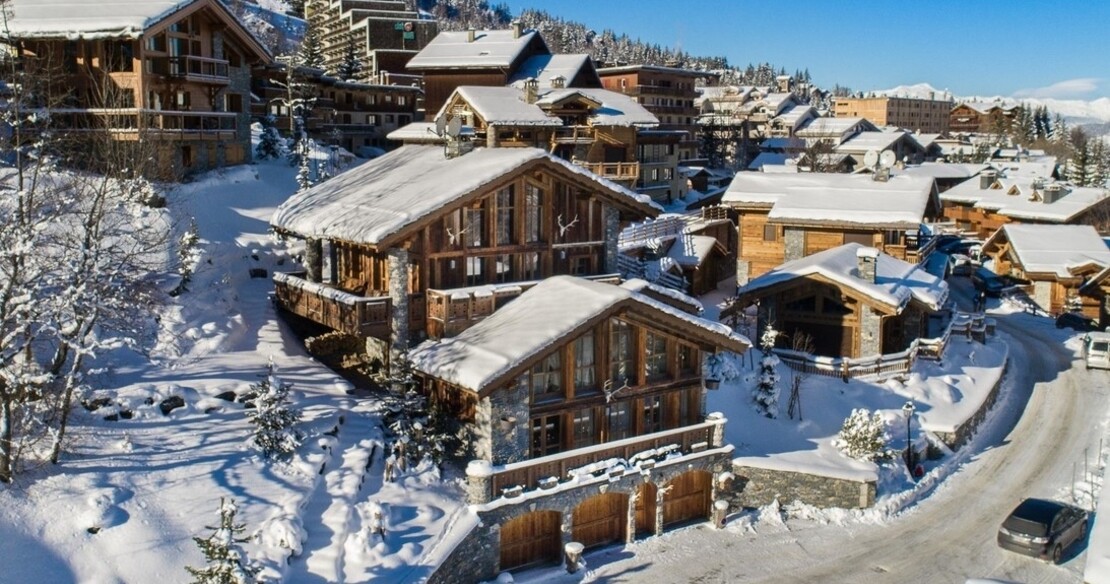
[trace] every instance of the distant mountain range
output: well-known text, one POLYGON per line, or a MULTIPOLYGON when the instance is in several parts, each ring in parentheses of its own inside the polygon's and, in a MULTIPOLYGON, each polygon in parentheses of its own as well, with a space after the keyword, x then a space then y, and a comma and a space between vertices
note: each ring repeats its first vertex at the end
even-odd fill
MULTIPOLYGON (((1110 98, 1104 97, 1089 101, 1081 100, 1069 100, 1049 98, 1018 98, 999 96, 952 96, 955 102, 990 102, 999 101, 1006 104, 1023 103, 1033 107, 1046 106, 1050 112, 1060 114, 1069 124, 1082 126, 1093 134, 1098 135, 1110 134, 1110 98)), ((950 93, 934 88, 926 82, 912 85, 902 85, 890 89, 871 92, 880 95, 925 98, 932 96, 942 98, 950 93)))

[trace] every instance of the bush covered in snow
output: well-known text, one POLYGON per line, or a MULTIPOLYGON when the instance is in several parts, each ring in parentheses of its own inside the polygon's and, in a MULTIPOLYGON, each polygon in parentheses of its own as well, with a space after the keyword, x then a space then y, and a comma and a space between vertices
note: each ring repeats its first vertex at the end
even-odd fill
POLYGON ((846 420, 833 444, 842 452, 853 459, 874 462, 878 462, 891 459, 892 453, 887 447, 889 439, 885 422, 878 412, 872 413, 865 409, 854 409, 846 420))
POLYGON ((275 125, 275 120, 273 116, 265 116, 261 122, 261 130, 258 143, 255 150, 257 160, 277 159, 283 156, 287 155, 287 148, 275 125))
POLYGON ((303 440, 303 434, 295 428, 302 414, 288 404, 288 396, 291 385, 280 379, 276 374, 271 363, 266 379, 251 387, 255 395, 254 408, 247 410, 247 415, 255 426, 255 430, 252 442, 266 457, 271 459, 288 458, 303 440))
POLYGON ((775 371, 780 359, 772 352, 779 333, 769 324, 761 335, 760 346, 763 356, 760 362, 760 371, 757 385, 752 392, 752 396, 757 412, 769 418, 777 418, 780 389, 778 384, 781 376, 775 371))
POLYGON ((238 510, 233 500, 221 498, 219 513, 221 523, 216 527, 207 527, 214 532, 206 538, 197 537, 193 538, 207 560, 207 564, 202 568, 186 567, 187 571, 194 577, 193 584, 254 584, 260 568, 250 565, 247 558, 238 545, 248 540, 237 536, 245 530, 244 524, 235 524, 235 516, 238 510))

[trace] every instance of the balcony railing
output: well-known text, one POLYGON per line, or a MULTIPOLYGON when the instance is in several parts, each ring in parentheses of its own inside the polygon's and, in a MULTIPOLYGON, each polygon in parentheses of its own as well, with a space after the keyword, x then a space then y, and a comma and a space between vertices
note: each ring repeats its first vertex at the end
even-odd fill
POLYGON ((634 181, 638 179, 640 171, 640 162, 597 163, 575 160, 574 163, 589 170, 595 174, 611 180, 619 182, 626 181, 634 181))
MULTIPOLYGON (((709 420, 698 424, 630 438, 505 465, 493 467, 489 480, 489 492, 484 494, 486 502, 502 496, 517 494, 541 488, 551 488, 560 483, 607 474, 610 467, 632 467, 647 468, 674 456, 693 454, 722 446, 718 439, 723 438, 723 428, 716 437, 717 426, 725 424, 725 419, 711 415, 709 420), (599 463, 606 463, 594 468, 599 463)), ((481 494, 472 492, 471 497, 481 494)))
POLYGON ((595 132, 593 128, 589 126, 566 126, 554 130, 551 135, 551 139, 552 143, 565 144, 588 144, 593 143, 596 139, 595 132))
POLYGON ((292 273, 274 273, 273 278, 275 289, 274 296, 278 306, 292 313, 333 329, 360 337, 387 338, 390 332, 391 302, 389 297, 365 297, 343 291, 325 284, 310 282, 304 278, 304 272, 292 273))
POLYGON ((117 134, 138 134, 140 131, 160 137, 174 139, 233 139, 237 130, 237 114, 229 112, 154 110, 131 108, 68 108, 51 110, 51 114, 61 128, 70 131, 107 131, 117 134))
POLYGON ((152 66, 153 73, 177 79, 182 79, 193 82, 220 85, 226 85, 230 83, 229 70, 229 62, 225 60, 189 55, 164 57, 153 59, 152 66))

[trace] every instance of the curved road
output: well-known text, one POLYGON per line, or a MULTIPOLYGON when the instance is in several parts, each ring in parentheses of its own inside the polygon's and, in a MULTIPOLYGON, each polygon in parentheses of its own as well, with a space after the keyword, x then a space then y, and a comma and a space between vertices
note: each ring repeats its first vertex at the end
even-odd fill
MULTIPOLYGON (((1000 550, 994 541, 998 525, 1019 500, 1029 495, 1066 499, 1071 489, 1073 464, 1077 464, 1081 481, 1086 448, 1094 462, 1110 404, 1107 372, 1084 370, 1057 338, 1040 326, 1028 326, 1030 315, 998 315, 998 328, 1010 341, 1009 393, 1005 391, 967 453, 958 453, 963 468, 947 477, 934 491, 896 517, 877 524, 821 525, 812 521, 792 520, 776 529, 757 524, 759 533, 740 534, 733 530, 717 531, 706 528, 683 531, 607 553, 591 562, 595 579, 610 582, 963 582, 970 577, 1040 583, 1081 581, 1086 543, 1075 546, 1060 567, 1000 550)), ((957 292, 966 300, 966 284, 956 284, 957 292)))

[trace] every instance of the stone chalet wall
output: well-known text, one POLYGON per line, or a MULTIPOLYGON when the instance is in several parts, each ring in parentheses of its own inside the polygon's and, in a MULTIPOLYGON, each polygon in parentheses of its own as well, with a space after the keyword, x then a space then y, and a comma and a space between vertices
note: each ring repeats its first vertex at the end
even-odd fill
POLYGON ((733 465, 734 478, 727 499, 732 507, 759 507, 772 503, 776 498, 783 504, 798 501, 821 508, 866 508, 874 504, 876 496, 876 481, 858 481, 790 471, 773 470, 737 465, 733 465))
MULTIPOLYGON (((562 532, 563 544, 571 542, 573 511, 579 504, 601 493, 620 493, 632 496, 643 482, 652 482, 662 489, 669 480, 691 470, 704 470, 714 474, 712 500, 727 498, 720 490, 719 475, 730 470, 732 447, 724 447, 661 462, 651 469, 640 471, 632 470, 616 479, 603 475, 575 485, 560 485, 546 494, 543 490, 527 492, 514 498, 499 498, 488 504, 471 506, 479 514, 479 523, 452 552, 427 580, 428 584, 462 584, 494 579, 499 572, 500 551, 499 540, 501 525, 514 518, 533 511, 548 510, 558 511, 562 516, 562 532)), ((657 526, 662 523, 662 505, 657 506, 657 526)))

